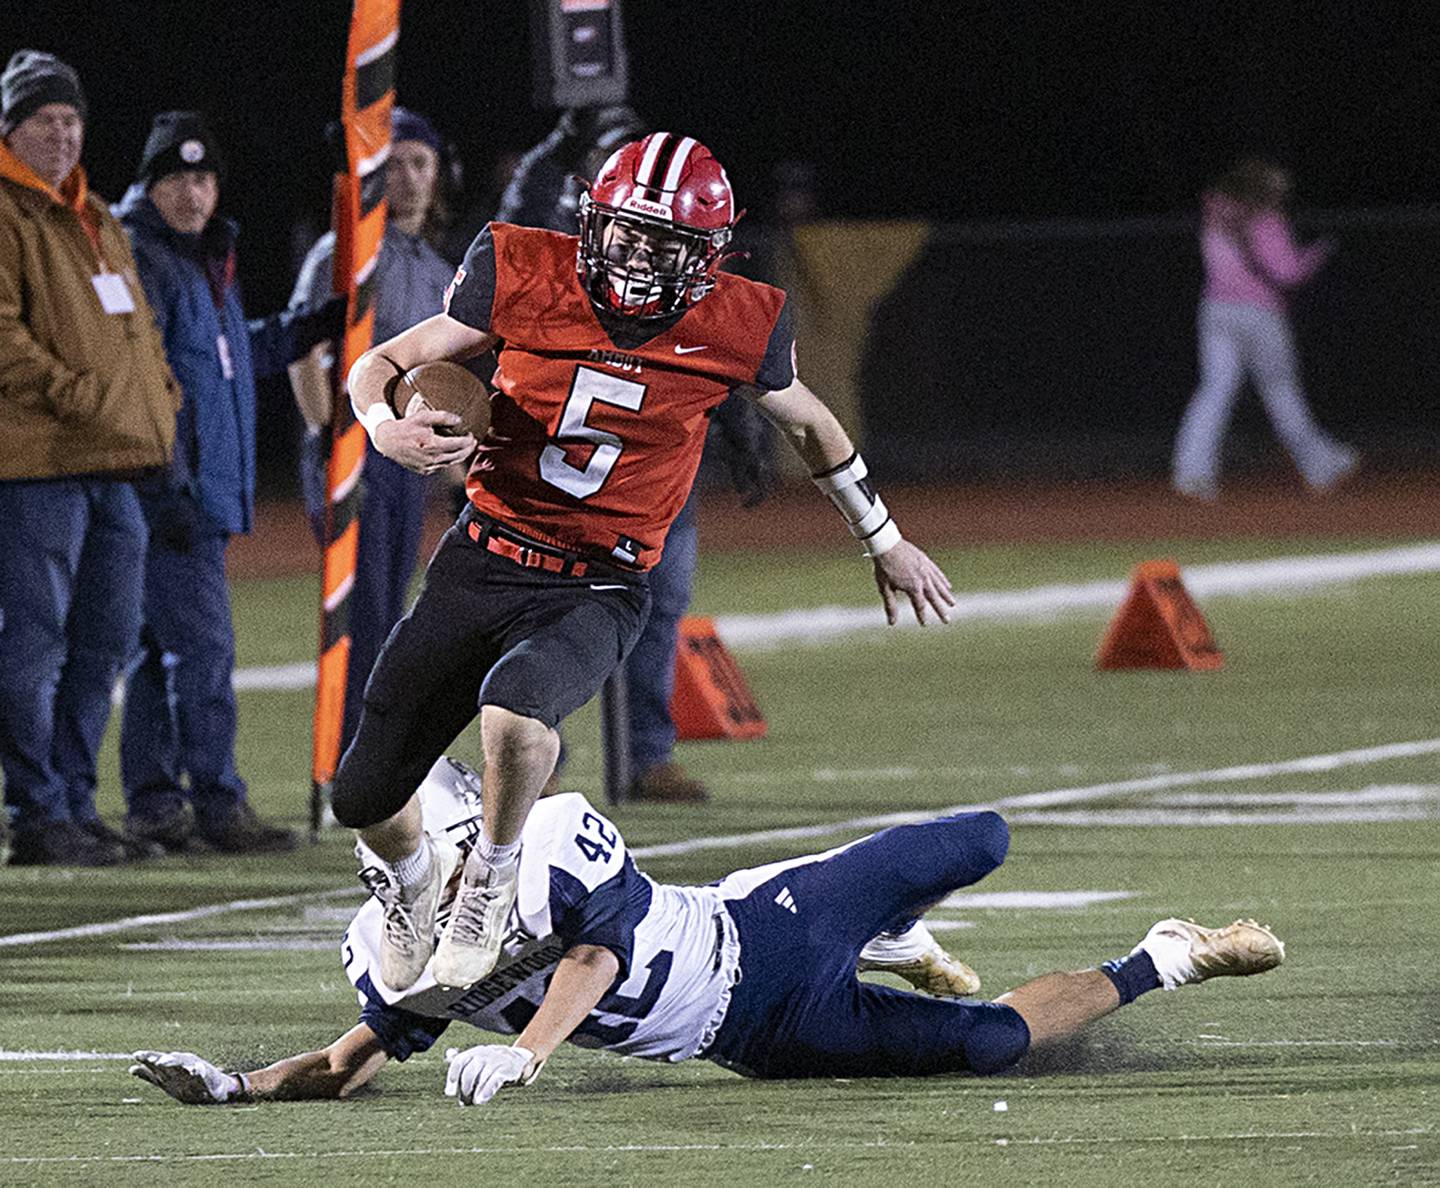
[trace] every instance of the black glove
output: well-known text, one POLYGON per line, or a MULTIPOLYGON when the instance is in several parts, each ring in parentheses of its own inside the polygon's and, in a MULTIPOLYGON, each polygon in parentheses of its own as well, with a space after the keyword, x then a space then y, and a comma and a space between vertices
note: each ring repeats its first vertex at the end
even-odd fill
POLYGON ((294 327, 296 357, 304 356, 319 343, 338 341, 343 335, 346 328, 347 298, 336 294, 320 304, 308 305, 292 314, 296 319, 294 327))
POLYGON ((778 472, 774 461, 773 431, 769 423, 747 399, 732 395, 719 405, 712 419, 724 450, 724 459, 733 487, 741 498, 742 506, 752 508, 764 501, 778 486, 778 472))
POLYGON ((768 454, 754 453, 739 454, 731 452, 726 458, 727 468, 734 488, 741 498, 741 505, 746 508, 752 508, 760 504, 773 493, 778 485, 778 474, 772 458, 768 454))
POLYGON ((346 329, 347 297, 339 294, 328 299, 316 312, 318 340, 337 340, 342 337, 346 329))
POLYGON ((194 548, 198 538, 200 511, 196 498, 188 491, 181 489, 172 489, 163 500, 155 501, 149 508, 149 520, 151 533, 155 540, 168 550, 178 553, 188 553, 194 548))

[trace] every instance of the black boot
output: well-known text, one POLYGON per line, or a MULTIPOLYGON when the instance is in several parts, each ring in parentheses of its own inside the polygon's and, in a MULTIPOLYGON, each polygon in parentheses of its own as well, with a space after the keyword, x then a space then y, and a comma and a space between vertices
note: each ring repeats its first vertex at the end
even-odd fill
POLYGON ((294 831, 262 821, 248 803, 240 803, 225 813, 211 817, 201 816, 197 832, 202 839, 217 850, 228 853, 272 853, 293 850, 299 842, 294 831))
POLYGON ((127 860, 141 860, 161 857, 165 856, 166 851, 164 846, 155 841, 131 834, 123 834, 110 828, 99 817, 79 822, 79 826, 99 842, 121 848, 127 860))
POLYGON ((15 835, 11 860, 12 865, 40 865, 86 867, 112 866, 125 862, 125 852, 122 846, 97 839, 84 828, 67 821, 20 829, 15 835))

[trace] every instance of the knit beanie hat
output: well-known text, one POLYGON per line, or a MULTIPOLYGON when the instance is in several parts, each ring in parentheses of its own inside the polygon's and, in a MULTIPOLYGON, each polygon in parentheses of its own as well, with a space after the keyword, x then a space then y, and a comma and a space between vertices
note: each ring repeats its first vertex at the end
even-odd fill
POLYGON ((412 140, 426 144, 438 154, 443 156, 445 151, 443 141, 434 126, 424 117, 409 109, 397 105, 392 108, 391 127, 391 141, 412 140))
POLYGON ((189 111, 167 111, 155 116, 142 155, 137 177, 144 186, 148 187, 169 174, 183 171, 214 172, 223 181, 224 165, 215 141, 199 112, 189 111))
POLYGON ((87 106, 77 72, 70 66, 51 54, 33 50, 22 49, 13 54, 0 77, 0 134, 7 134, 41 107, 51 103, 63 103, 75 108, 83 121, 87 113, 87 106))

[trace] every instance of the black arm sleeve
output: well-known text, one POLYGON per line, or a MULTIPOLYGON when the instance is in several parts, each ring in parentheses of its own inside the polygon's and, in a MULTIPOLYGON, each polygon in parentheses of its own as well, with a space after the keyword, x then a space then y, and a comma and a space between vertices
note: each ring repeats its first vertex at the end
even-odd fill
POLYGON ((445 311, 449 316, 481 332, 490 332, 496 285, 496 263, 493 237, 488 223, 477 235, 467 251, 463 262, 446 293, 445 311))

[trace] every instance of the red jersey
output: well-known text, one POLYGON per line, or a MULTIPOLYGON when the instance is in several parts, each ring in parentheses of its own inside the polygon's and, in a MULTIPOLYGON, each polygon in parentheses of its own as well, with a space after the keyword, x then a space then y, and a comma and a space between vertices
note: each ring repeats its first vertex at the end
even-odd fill
POLYGON ((793 380, 793 334, 784 292, 731 274, 721 274, 713 291, 673 321, 659 323, 651 338, 609 321, 619 341, 608 333, 576 277, 577 237, 494 223, 477 236, 446 295, 446 314, 500 339, 491 425, 467 476, 468 496, 480 512, 540 539, 647 569, 658 561, 666 534, 689 494, 700 460, 711 412, 735 387, 784 388, 793 380))

